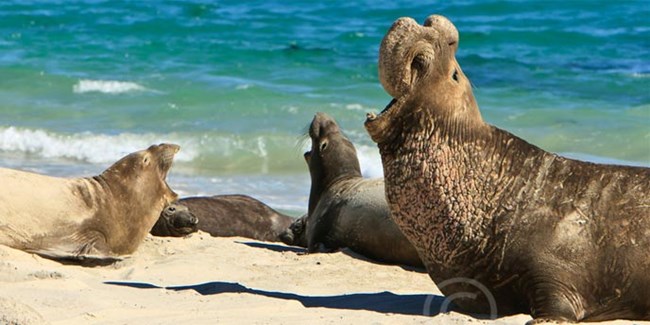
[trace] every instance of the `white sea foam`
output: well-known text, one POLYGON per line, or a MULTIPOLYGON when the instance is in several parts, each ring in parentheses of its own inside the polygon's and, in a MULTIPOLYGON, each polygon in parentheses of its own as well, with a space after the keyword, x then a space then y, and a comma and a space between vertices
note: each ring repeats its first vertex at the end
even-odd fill
POLYGON ((14 151, 36 155, 46 158, 61 158, 74 159, 94 163, 111 163, 115 161, 129 153, 144 149, 151 145, 166 142, 177 143, 183 148, 176 157, 176 161, 191 161, 198 155, 195 144, 190 141, 174 135, 140 134, 133 134, 125 133, 116 135, 94 134, 88 132, 68 135, 53 133, 42 130, 23 129, 12 127, 0 128, 0 151, 14 151))
POLYGON ((357 144, 357 153, 361 169, 362 175, 367 178, 379 178, 383 177, 383 168, 380 155, 377 148, 363 145, 359 146, 357 144))
POLYGON ((132 92, 137 91, 146 91, 146 88, 136 83, 130 82, 119 81, 101 80, 94 80, 82 79, 73 86, 73 93, 81 93, 96 92, 110 94, 116 94, 132 92))
POLYGON ((640 79, 646 78, 650 78, 650 73, 640 73, 636 72, 631 74, 631 76, 634 78, 642 78, 640 79))
POLYGON ((366 111, 370 109, 364 107, 363 105, 354 103, 356 104, 349 104, 345 105, 345 107, 347 110, 362 111, 366 111))

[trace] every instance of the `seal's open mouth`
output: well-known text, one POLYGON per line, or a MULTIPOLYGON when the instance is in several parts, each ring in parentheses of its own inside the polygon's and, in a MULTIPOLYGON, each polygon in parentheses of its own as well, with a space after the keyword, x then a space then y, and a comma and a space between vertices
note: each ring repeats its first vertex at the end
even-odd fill
POLYGON ((365 127, 373 140, 378 143, 385 141, 391 132, 391 120, 399 114, 407 97, 412 93, 413 87, 417 65, 413 65, 415 55, 424 44, 430 43, 432 39, 439 38, 438 31, 421 25, 411 18, 401 18, 395 21, 382 40, 380 47, 378 65, 379 79, 385 91, 393 98, 387 106, 378 114, 371 112, 366 115, 365 127))
POLYGON ((364 126, 374 142, 379 143, 384 142, 392 131, 390 131, 392 127, 391 122, 394 118, 399 115, 408 97, 407 94, 398 98, 394 98, 379 114, 372 112, 366 114, 366 119, 364 126))
POLYGON ((415 92, 422 92, 422 82, 441 75, 440 71, 447 71, 442 65, 449 64, 449 52, 453 56, 458 45, 458 32, 453 24, 447 18, 437 15, 430 15, 421 26, 413 18, 404 17, 395 21, 382 40, 379 51, 378 70, 379 79, 384 89, 394 99, 378 114, 368 112, 365 126, 373 141, 380 143, 386 141, 395 132, 390 130, 394 127, 392 120, 401 115, 406 106, 412 107, 414 105, 406 105, 415 92))
POLYGON ((397 99, 393 98, 395 99, 392 99, 390 103, 380 112, 380 115, 384 113, 393 107, 393 106, 397 101, 397 99))
POLYGON ((385 108, 378 114, 371 112, 367 113, 366 118, 367 116, 367 122, 371 122, 388 111, 396 105, 397 99, 393 98, 385 108))
POLYGON ((162 179, 166 179, 168 173, 173 164, 173 160, 176 153, 180 150, 180 146, 173 144, 166 144, 164 143, 157 146, 152 146, 147 150, 159 150, 158 156, 159 158, 159 167, 161 174, 162 179))

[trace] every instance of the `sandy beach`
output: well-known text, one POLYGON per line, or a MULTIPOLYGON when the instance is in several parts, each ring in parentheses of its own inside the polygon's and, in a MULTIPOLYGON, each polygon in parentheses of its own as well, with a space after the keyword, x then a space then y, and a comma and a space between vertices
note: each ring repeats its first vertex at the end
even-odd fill
MULTIPOLYGON (((523 324, 531 318, 525 314, 492 320, 475 318, 455 312, 440 313, 444 298, 426 273, 397 266, 378 264, 345 250, 336 253, 303 255, 301 249, 274 243, 259 242, 244 238, 218 238, 199 232, 185 238, 165 238, 149 236, 134 255, 113 265, 96 267, 65 265, 4 246, 0 246, 0 324, 288 324, 523 324)), ((640 324, 644 322, 615 321, 607 324, 640 324)))

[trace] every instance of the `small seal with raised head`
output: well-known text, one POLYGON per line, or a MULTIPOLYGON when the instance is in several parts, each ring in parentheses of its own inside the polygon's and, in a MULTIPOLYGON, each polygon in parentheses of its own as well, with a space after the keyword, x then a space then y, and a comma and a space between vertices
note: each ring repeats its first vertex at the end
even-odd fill
POLYGON ((346 247, 365 256, 382 262, 415 266, 422 266, 416 250, 390 217, 390 211, 385 198, 383 179, 366 179, 362 177, 359 163, 354 145, 344 136, 334 119, 323 113, 317 113, 310 126, 309 133, 312 143, 311 150, 304 154, 310 171, 311 183, 307 217, 303 221, 297 220, 294 226, 298 229, 304 226, 304 238, 298 241, 306 244, 309 252, 316 252, 323 246, 328 250, 346 247))

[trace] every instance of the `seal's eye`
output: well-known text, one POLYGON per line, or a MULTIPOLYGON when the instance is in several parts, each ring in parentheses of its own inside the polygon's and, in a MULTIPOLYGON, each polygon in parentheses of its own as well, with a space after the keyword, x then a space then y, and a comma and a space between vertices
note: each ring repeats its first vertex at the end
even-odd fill
POLYGON ((452 79, 457 82, 459 81, 458 78, 458 71, 459 70, 455 69, 452 76, 452 79))
POLYGON ((320 151, 324 151, 327 147, 328 146, 328 142, 327 141, 323 141, 322 143, 321 141, 320 147, 320 151))
POLYGON ((425 60, 423 55, 421 54, 419 54, 414 57, 412 62, 411 63, 411 70, 423 70, 425 65, 425 60))

